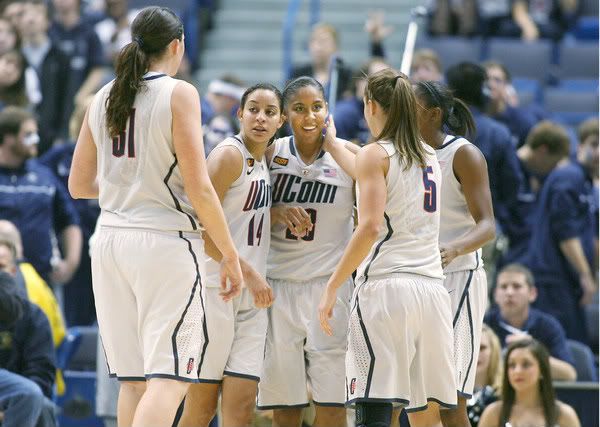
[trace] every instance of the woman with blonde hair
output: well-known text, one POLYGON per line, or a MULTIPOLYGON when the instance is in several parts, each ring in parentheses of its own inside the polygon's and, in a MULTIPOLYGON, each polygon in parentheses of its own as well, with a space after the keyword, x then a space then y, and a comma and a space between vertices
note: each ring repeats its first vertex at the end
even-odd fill
POLYGON ((476 369, 474 390, 472 396, 467 402, 467 414, 472 427, 476 427, 484 410, 488 405, 497 400, 501 391, 503 370, 502 365, 502 351, 499 339, 487 324, 483 324, 481 338, 479 353, 476 369))

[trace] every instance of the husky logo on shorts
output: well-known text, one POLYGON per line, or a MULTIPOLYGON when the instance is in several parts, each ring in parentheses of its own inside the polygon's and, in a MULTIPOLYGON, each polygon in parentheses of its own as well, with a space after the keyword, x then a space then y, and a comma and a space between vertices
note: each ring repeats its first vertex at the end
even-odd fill
POLYGON ((194 367, 194 358, 190 358, 188 361, 187 366, 187 374, 190 374, 192 371, 194 367))
POLYGON ((356 378, 352 378, 350 385, 350 394, 354 395, 356 388, 356 378))

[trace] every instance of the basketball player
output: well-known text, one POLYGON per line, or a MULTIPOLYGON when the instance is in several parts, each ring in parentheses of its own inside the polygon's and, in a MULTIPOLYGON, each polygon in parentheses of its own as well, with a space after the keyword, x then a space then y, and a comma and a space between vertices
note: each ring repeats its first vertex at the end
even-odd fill
POLYGON ((333 322, 337 326, 336 335, 327 336, 320 330, 316 310, 320 295, 352 232, 353 192, 353 178, 344 171, 332 154, 335 150, 353 155, 343 147, 348 142, 335 139, 334 125, 326 126, 328 113, 323 87, 312 77, 299 77, 288 84, 283 92, 285 112, 294 136, 277 139, 268 152, 273 193, 271 244, 267 266, 267 276, 276 298, 268 311, 269 321, 263 367, 258 396, 258 409, 274 409, 274 426, 285 427, 300 426, 303 408, 309 405, 308 383, 316 409, 315 427, 345 426, 344 389, 344 362, 351 282, 346 280, 341 289, 333 322))
MULTIPOLYGON (((268 145, 283 122, 283 99, 279 90, 270 84, 260 83, 246 90, 242 97, 238 115, 241 126, 240 134, 226 139, 212 150, 207 160, 209 175, 222 204, 236 246, 240 254, 246 287, 242 291, 241 295, 228 302, 223 302, 219 296, 218 263, 207 258, 206 299, 207 326, 210 331, 218 331, 218 339, 210 339, 206 353, 206 360, 199 373, 201 383, 192 385, 186 397, 184 414, 178 426, 207 426, 216 412, 218 397, 221 390, 222 425, 226 427, 251 426, 256 401, 257 387, 261 372, 267 326, 267 311, 261 308, 271 306, 272 292, 265 280, 267 258, 270 242, 270 224, 271 190, 269 172, 264 155, 268 145), (257 280, 247 280, 247 269, 257 280), (250 287, 256 282, 258 286, 250 287)), ((208 236, 205 243, 207 255, 213 255, 212 242, 208 236)))
POLYGON ((121 380, 118 408, 118 425, 123 426, 170 425, 190 383, 197 382, 208 340, 204 316, 203 286, 204 280, 203 243, 199 229, 204 228, 222 255, 221 270, 222 297, 228 301, 238 293, 242 278, 238 255, 228 230, 224 215, 206 169, 203 150, 198 93, 192 85, 169 77, 176 73, 184 53, 183 26, 178 17, 167 7, 147 7, 140 12, 132 24, 133 41, 121 51, 116 64, 116 79, 97 92, 86 115, 75 150, 68 185, 73 198, 98 198, 101 209, 98 235, 91 250, 93 283, 99 327, 110 374, 121 380))
MULTIPOLYGON (((495 223, 489 186, 486 160, 479 149, 463 137, 468 134, 473 135, 475 130, 474 121, 468 108, 461 100, 454 98, 452 94, 443 84, 436 82, 420 82, 413 86, 417 97, 419 128, 422 136, 426 143, 435 149, 442 172, 441 200, 440 249, 445 278, 444 285, 450 295, 454 333, 454 355, 458 403, 458 408, 438 412, 444 426, 468 426, 469 422, 466 409, 466 400, 471 397, 474 385, 483 320, 487 304, 487 281, 481 258, 481 247, 495 236, 495 223), (446 129, 454 134, 447 134, 446 129)), ((411 425, 432 425, 438 416, 435 410, 430 409, 426 411, 409 413, 411 425)))
POLYGON ((340 327, 329 320, 336 314, 337 290, 358 267, 357 278, 352 301, 346 361, 346 402, 356 405, 356 426, 389 426, 392 418, 392 407, 402 405, 412 408, 425 407, 429 404, 452 406, 456 404, 456 389, 453 369, 452 326, 449 295, 443 286, 442 264, 438 246, 441 171, 433 150, 421 142, 417 122, 415 97, 407 76, 388 68, 368 76, 365 94, 365 119, 376 142, 362 147, 356 156, 356 171, 358 187, 358 225, 323 293, 318 310, 322 329, 330 336, 340 327))

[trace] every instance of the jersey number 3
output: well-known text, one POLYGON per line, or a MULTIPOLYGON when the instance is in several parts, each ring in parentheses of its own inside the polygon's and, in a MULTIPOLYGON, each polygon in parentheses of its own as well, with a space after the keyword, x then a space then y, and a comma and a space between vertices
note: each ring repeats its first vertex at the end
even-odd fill
POLYGON ((113 156, 120 158, 125 154, 125 150, 127 147, 127 154, 129 158, 135 158, 134 132, 135 118, 135 109, 132 109, 130 114, 129 121, 129 131, 127 136, 125 129, 117 136, 112 138, 112 152, 113 156))
POLYGON ((423 169, 423 182, 425 191, 424 194, 424 201, 423 206, 425 211, 431 213, 435 212, 437 208, 436 201, 437 190, 435 181, 434 181, 428 176, 434 172, 431 166, 427 166, 427 167, 423 169))

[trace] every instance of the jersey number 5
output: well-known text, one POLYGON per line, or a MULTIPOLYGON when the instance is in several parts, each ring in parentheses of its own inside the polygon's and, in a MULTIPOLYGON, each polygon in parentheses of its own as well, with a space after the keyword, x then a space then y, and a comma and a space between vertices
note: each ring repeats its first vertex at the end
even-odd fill
POLYGON ((425 211, 431 213, 435 212, 437 208, 436 201, 436 183, 428 175, 434 173, 431 166, 427 166, 427 167, 423 169, 423 182, 425 191, 424 194, 424 202, 423 206, 425 211))
POLYGON ((127 146, 127 153, 129 158, 135 158, 134 132, 135 118, 135 109, 132 109, 130 114, 129 121, 129 131, 127 136, 124 129, 117 137, 113 137, 112 144, 112 152, 113 156, 120 158, 124 155, 127 146))

